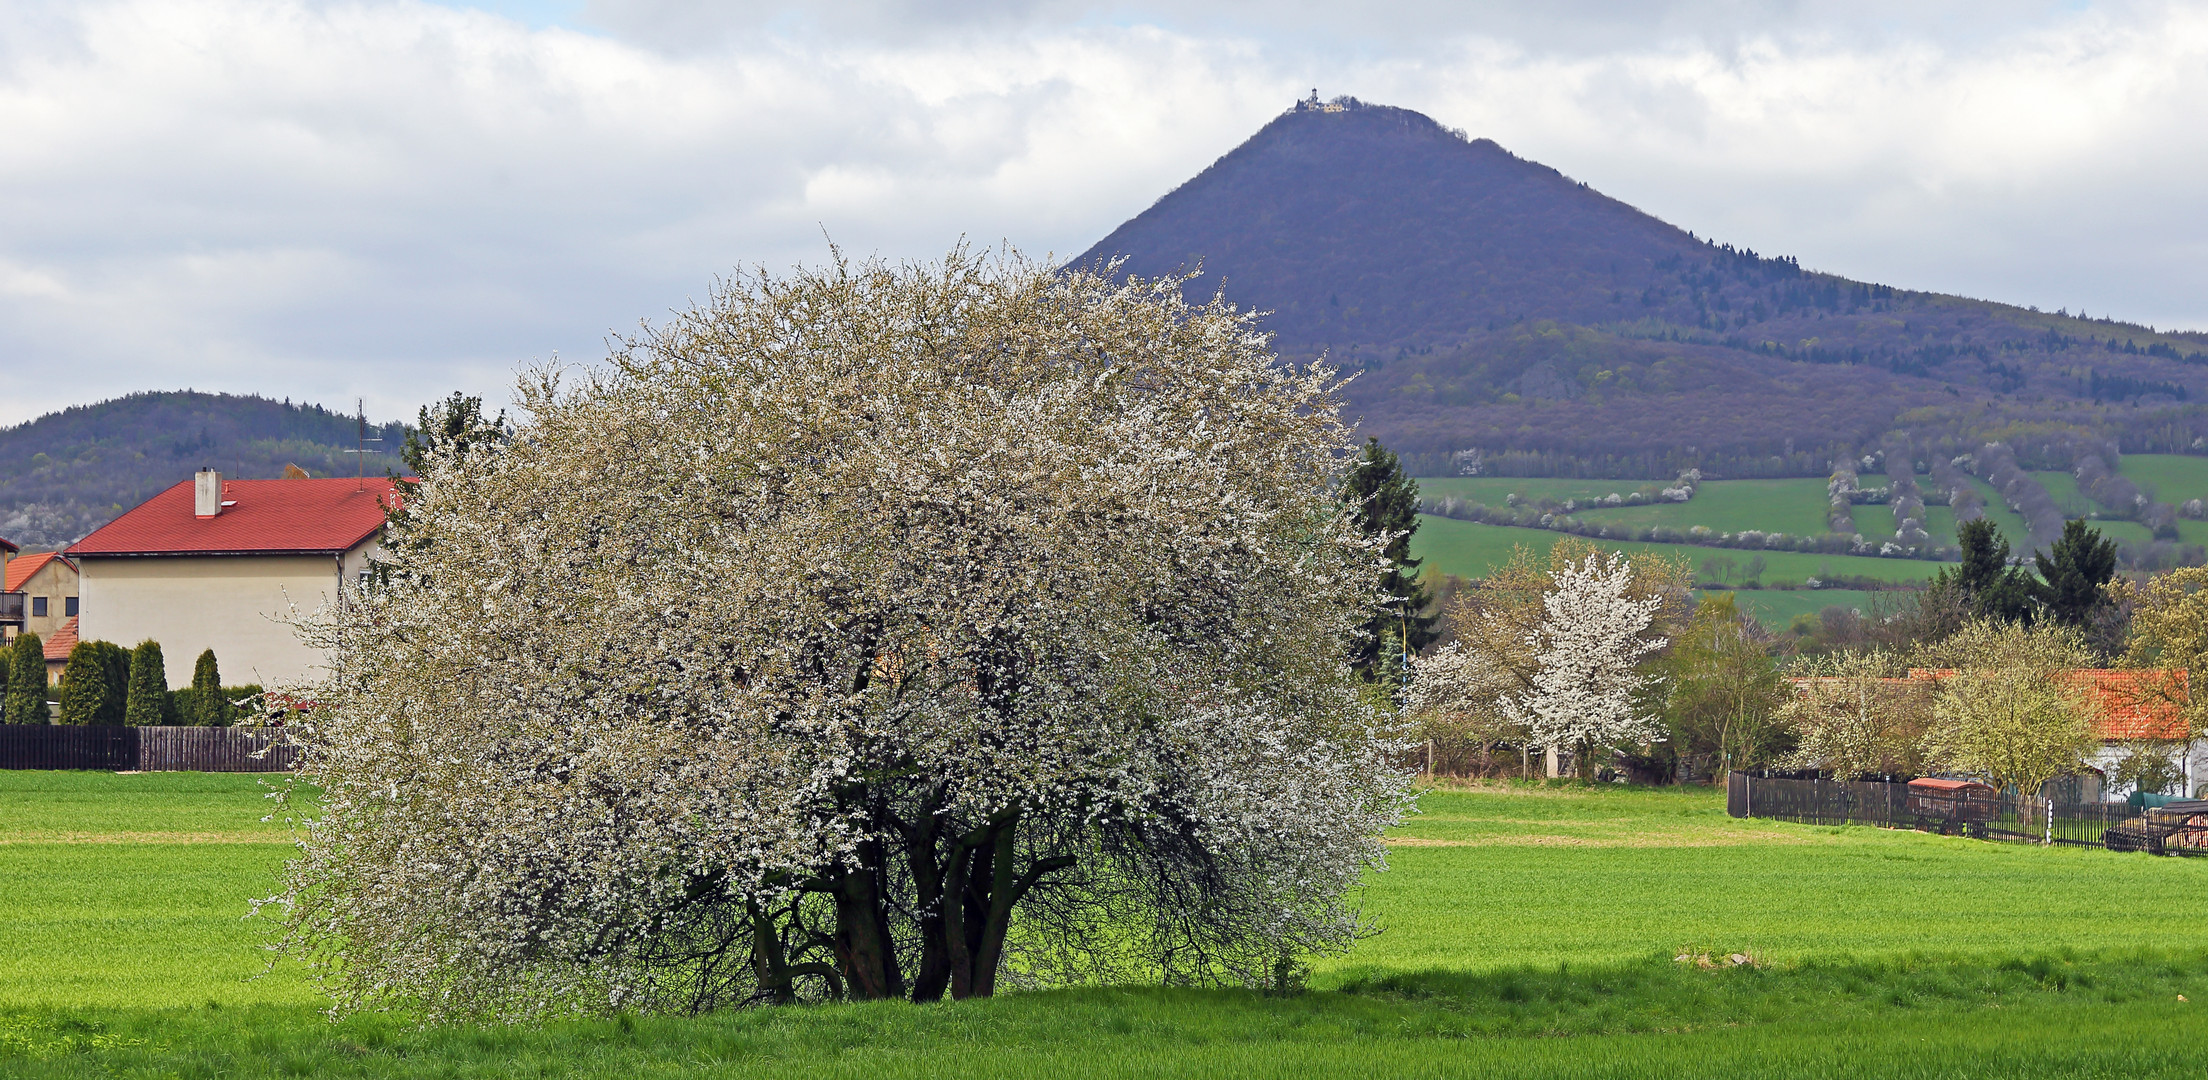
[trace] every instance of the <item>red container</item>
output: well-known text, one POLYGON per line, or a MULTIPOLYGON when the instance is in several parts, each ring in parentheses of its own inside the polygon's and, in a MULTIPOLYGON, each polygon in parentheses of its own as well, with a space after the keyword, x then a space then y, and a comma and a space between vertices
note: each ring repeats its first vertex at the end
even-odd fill
POLYGON ((1948 821, 1985 822, 1994 820, 1998 812, 1998 791, 1991 786, 1973 781, 1925 778, 1910 781, 1907 787, 1906 806, 1909 812, 1920 817, 1935 818, 1948 821))

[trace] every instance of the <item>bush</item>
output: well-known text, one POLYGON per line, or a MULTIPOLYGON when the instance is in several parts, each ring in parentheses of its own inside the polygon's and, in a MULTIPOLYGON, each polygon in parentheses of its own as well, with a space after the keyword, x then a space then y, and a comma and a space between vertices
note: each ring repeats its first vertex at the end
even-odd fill
POLYGON ((47 724, 51 722, 51 715, 47 705, 48 688, 42 639, 36 633, 24 633, 17 638, 6 657, 9 670, 3 720, 11 724, 47 724))
POLYGON ((108 695, 108 684, 99 642, 79 641, 71 650, 60 681, 59 696, 59 722, 66 725, 97 724, 101 722, 108 695))
POLYGON ((153 726, 162 724, 173 718, 173 709, 166 684, 165 663, 160 645, 151 639, 140 643, 130 654, 126 691, 124 722, 132 726, 153 726))
POLYGON ((197 726, 226 726, 231 723, 234 712, 231 698, 225 695, 221 682, 218 663, 214 651, 209 649, 202 652, 195 663, 193 682, 181 703, 184 722, 197 726))

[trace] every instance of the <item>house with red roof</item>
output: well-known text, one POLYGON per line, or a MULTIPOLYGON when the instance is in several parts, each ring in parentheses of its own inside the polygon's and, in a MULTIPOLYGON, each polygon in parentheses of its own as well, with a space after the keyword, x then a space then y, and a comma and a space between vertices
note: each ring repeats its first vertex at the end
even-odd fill
POLYGON ((8 561, 5 568, 5 593, 23 595, 23 620, 18 624, 19 632, 38 633, 43 640, 52 636, 79 614, 79 572, 75 564, 57 551, 18 556, 8 561))
MULTIPOLYGON (((2093 776, 2080 778, 2092 783, 2067 785, 2078 801, 2129 795, 2129 789, 2101 788, 2100 781, 2133 752, 2165 754, 2182 775, 2182 794, 2193 798, 2208 787, 2208 739, 2192 739, 2184 712, 2189 692, 2188 672, 2182 669, 2073 669, 2064 675, 2084 700, 2102 747, 2085 762, 2093 776)), ((1877 682, 1898 687, 1933 684, 1956 675, 1955 669, 1911 669, 1905 678, 1884 678, 1877 682)), ((1829 677, 1804 677, 1791 680, 1804 691, 1814 684, 1841 682, 1829 677)))
POLYGON ((207 469, 164 491, 73 545, 66 552, 80 570, 81 611, 76 633, 85 640, 106 640, 129 647, 148 639, 160 642, 171 687, 189 686, 198 654, 213 648, 227 684, 252 682, 273 687, 312 681, 321 675, 325 657, 284 620, 342 603, 345 583, 361 581, 379 548, 387 509, 399 499, 395 484, 383 478, 233 480, 207 469))

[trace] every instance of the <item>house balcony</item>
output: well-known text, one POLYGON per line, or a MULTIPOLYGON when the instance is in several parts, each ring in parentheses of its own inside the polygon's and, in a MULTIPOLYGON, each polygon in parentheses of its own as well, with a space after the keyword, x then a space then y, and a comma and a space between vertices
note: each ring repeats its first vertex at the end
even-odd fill
POLYGON ((24 592, 0 592, 0 625, 11 625, 20 629, 26 622, 27 598, 24 592))

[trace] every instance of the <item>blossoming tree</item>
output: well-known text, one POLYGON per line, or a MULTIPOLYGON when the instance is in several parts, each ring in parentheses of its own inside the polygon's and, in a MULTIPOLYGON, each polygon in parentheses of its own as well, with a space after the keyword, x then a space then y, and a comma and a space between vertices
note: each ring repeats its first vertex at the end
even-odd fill
POLYGON ((1535 746, 1573 749, 1583 775, 1590 772, 1595 749, 1658 737, 1662 729, 1659 718, 1638 699, 1646 679, 1638 664, 1666 641, 1646 634, 1664 602, 1659 596, 1633 594, 1633 568, 1624 555, 1614 552, 1604 558, 1589 554, 1583 563, 1560 568, 1543 600, 1545 620, 1529 639, 1538 666, 1524 691, 1503 698, 1504 709, 1526 727, 1535 746))
POLYGON ((1360 930, 1352 889, 1384 856, 1377 837, 1408 801, 1398 739, 1359 698, 1343 663, 1355 627, 1371 613, 1379 554, 1332 498, 1347 447, 1329 371, 1281 367, 1243 313, 1183 302, 1181 280, 1141 282, 958 251, 932 267, 864 263, 725 283, 706 304, 622 344, 603 370, 524 383, 524 423, 497 454, 442 454, 428 463, 387 576, 318 626, 336 656, 304 739, 322 807, 286 877, 290 949, 323 966, 341 1007, 414 1006, 434 1016, 534 1016, 619 1007, 686 1010, 807 998, 985 996, 1001 985, 1130 978, 1270 985, 1291 977, 1301 955, 1344 948, 1360 930))

